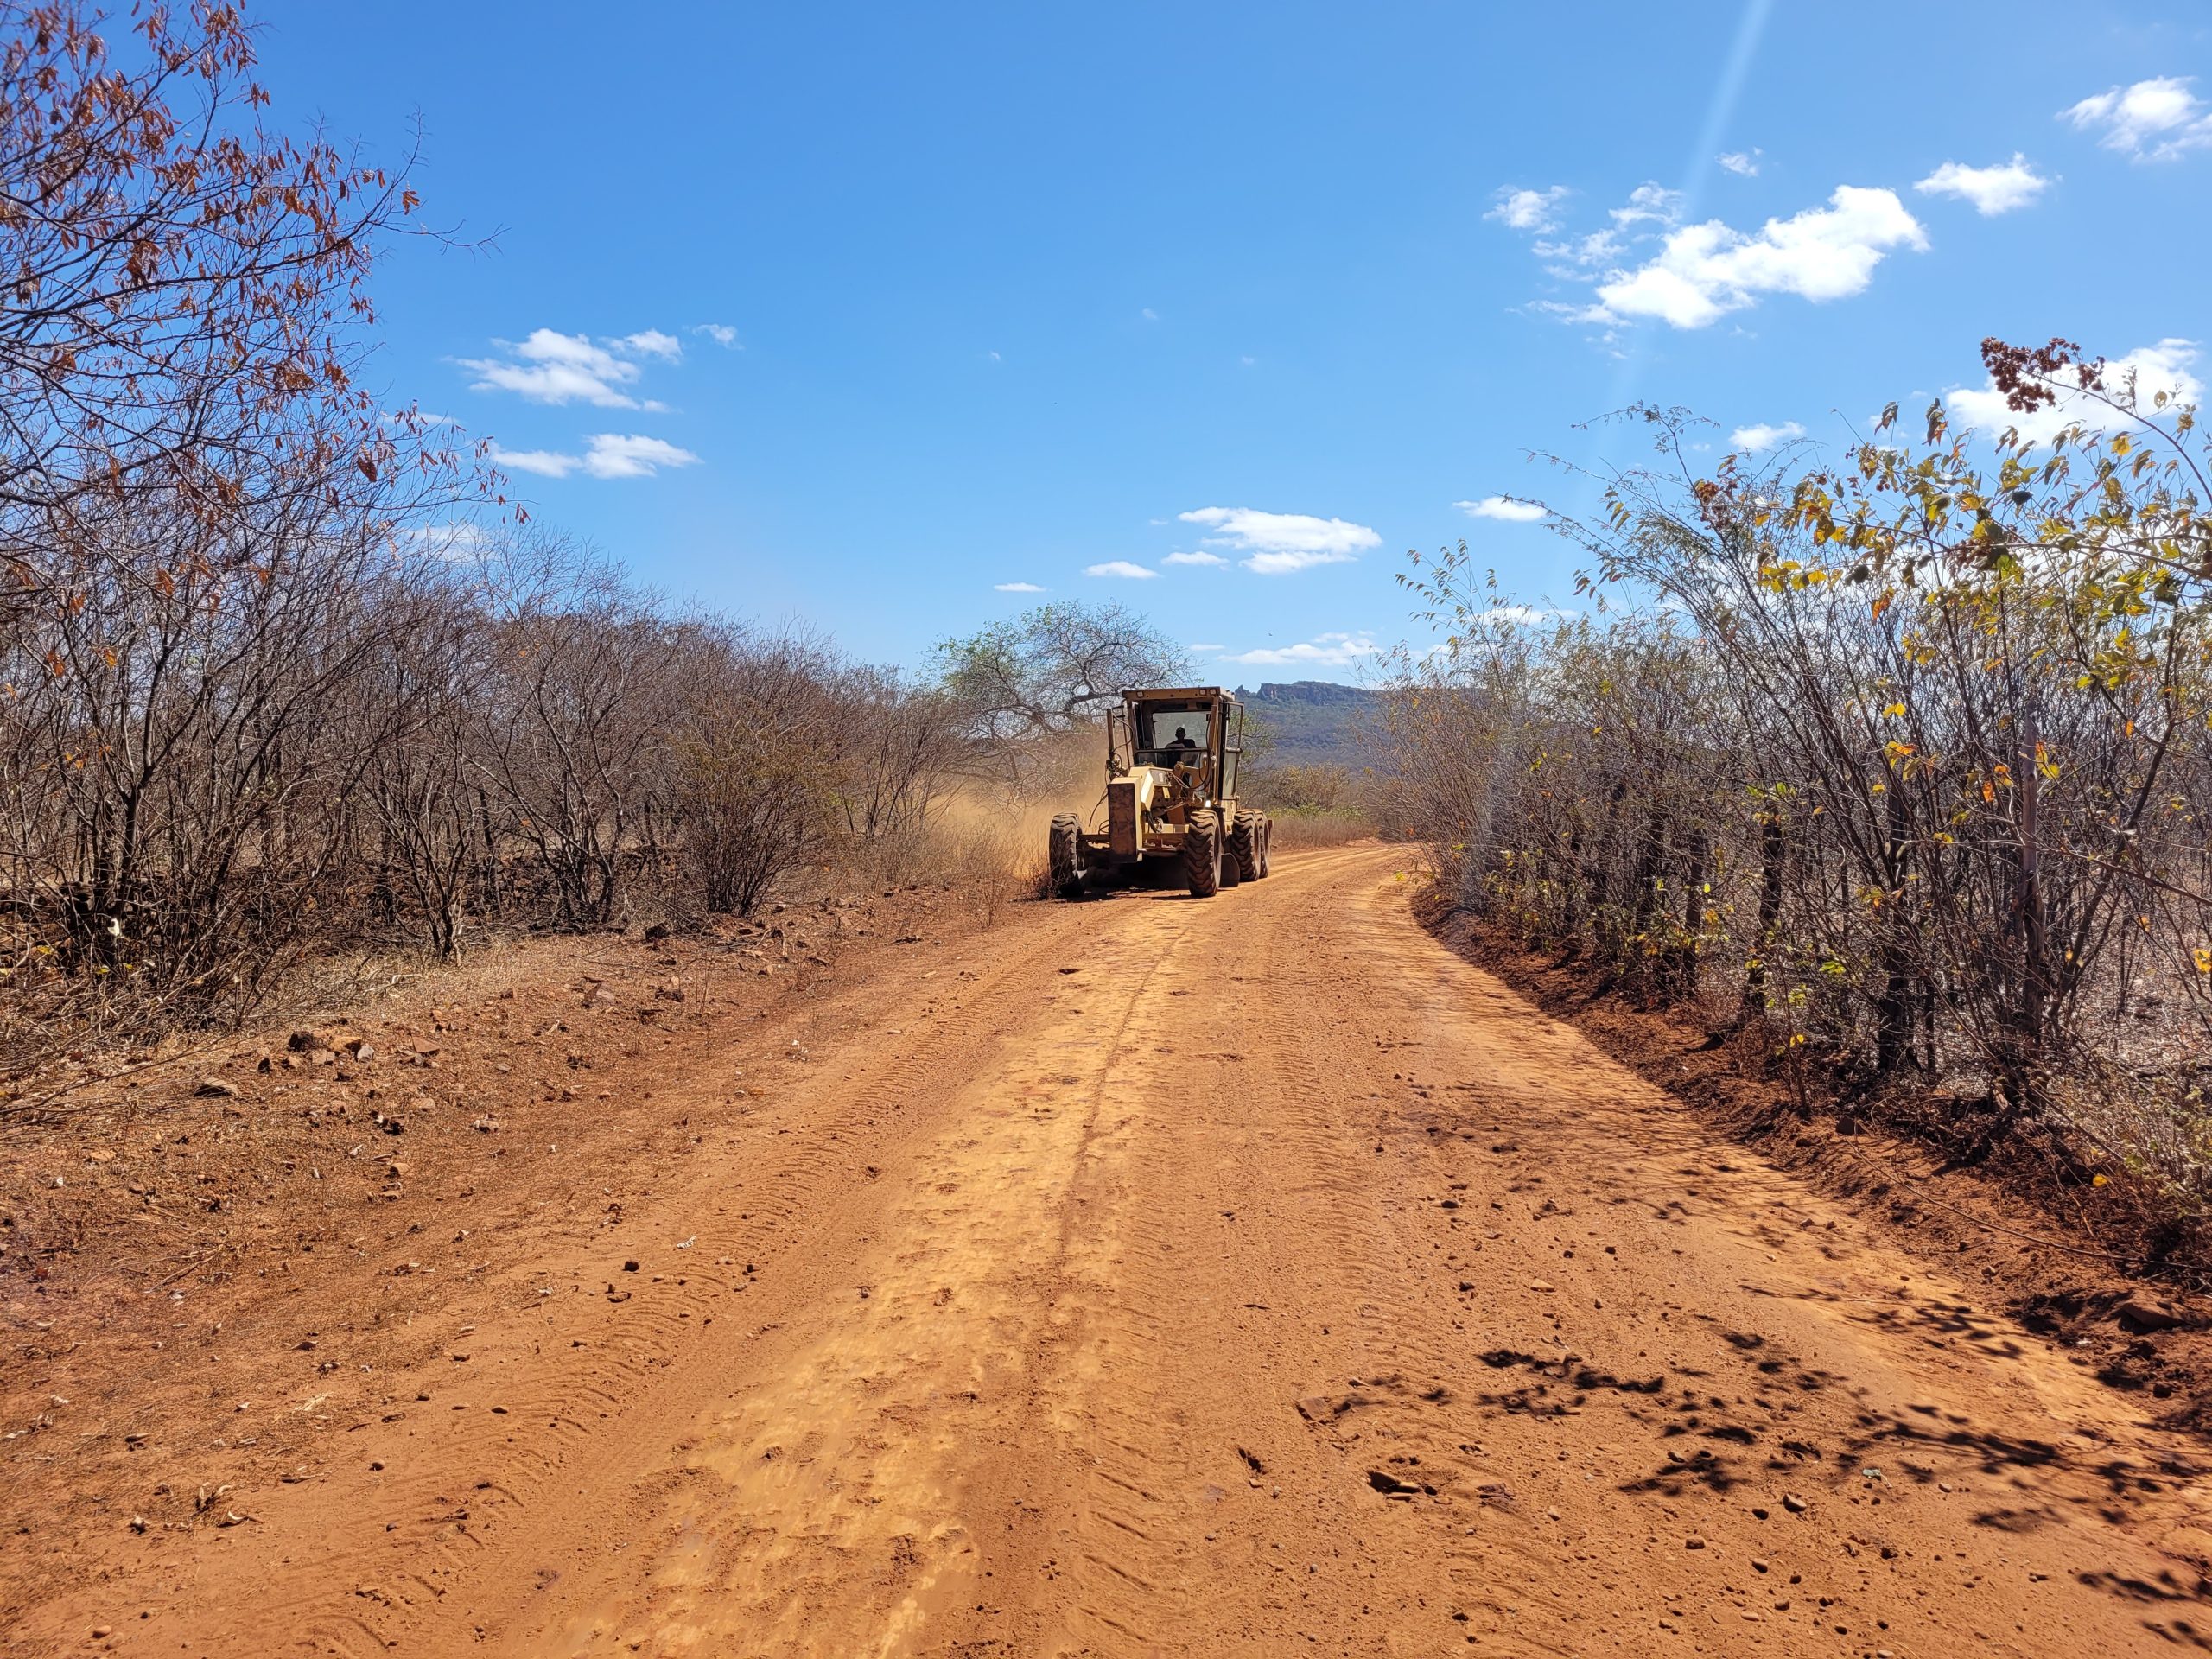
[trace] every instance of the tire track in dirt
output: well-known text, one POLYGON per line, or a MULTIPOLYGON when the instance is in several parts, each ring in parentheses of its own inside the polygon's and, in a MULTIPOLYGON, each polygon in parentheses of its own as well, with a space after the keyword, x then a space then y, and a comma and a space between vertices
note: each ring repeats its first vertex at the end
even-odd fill
POLYGON ((1435 952, 1395 902, 1370 889, 1355 906, 1357 982, 1375 990, 1352 1007, 1375 1045, 1425 1033, 1384 1088, 1378 1137, 1414 1177, 1395 1211, 1408 1282, 1419 1280, 1426 1233, 1434 1284, 1461 1291, 1471 1329, 1450 1343, 1446 1322, 1392 1306, 1408 1367, 1442 1371, 1450 1397, 1431 1410, 1399 1398, 1375 1420, 1463 1481, 1406 1501, 1429 1535, 1413 1555, 1447 1560, 1461 1628, 1487 1652, 1575 1651, 1636 1641, 1724 1637, 1731 1650, 1789 1650, 1807 1641, 1937 1649, 1981 1640, 2045 1651, 2021 1604, 2040 1598, 2074 1635, 2127 1646, 2182 1631, 2144 1610, 2192 1601, 2196 1574, 2144 1548, 2202 1502, 2193 1447, 2145 1444, 2126 1405, 1925 1267, 1859 1236, 1848 1216, 1702 1131, 1685 1113, 1483 976, 1435 952))
POLYGON ((1189 997, 1156 1047, 1240 1056, 1236 1088, 1160 1099, 1127 1131, 1079 1268, 1097 1353, 1110 1353, 1128 1308, 1147 1310, 1146 1364, 1070 1363, 1055 1380, 1142 1478, 1145 1555, 1174 1577, 1084 1574, 1078 1549, 1116 1510, 1081 1457, 1065 1463, 1046 1517, 1013 1530, 998 1577, 1031 1583, 1033 1606, 951 1619, 929 1652, 1264 1652, 1294 1641, 1350 1653, 1687 1651, 2042 1651, 2038 1631, 2119 1648, 2193 1640, 2196 1573, 2154 1546, 2203 1508, 2192 1451, 2127 1427, 2125 1406, 2004 1321, 1961 1313, 1958 1287, 1855 1234, 1847 1214, 1708 1135, 1677 1107, 1428 942, 1405 915, 1385 853, 1185 935, 1172 982, 1262 988, 1249 1002, 1189 997))
POLYGON ((1032 1007, 1001 1032, 1003 1061, 969 1066, 936 1133, 917 1146, 878 1227, 856 1239, 845 1287, 792 1318, 789 1339, 750 1363, 742 1386, 705 1410, 640 1477, 636 1558, 588 1571, 509 1628, 505 1649, 518 1653, 724 1650, 734 1641, 758 1655, 897 1652, 945 1606, 970 1600, 984 1588, 978 1527, 964 1498, 978 1447, 1005 1429, 1009 1405, 1027 1397, 1063 1269, 1069 1192, 1109 1099, 1132 993, 1140 995, 1174 928, 1157 923, 1093 944, 1057 1007, 1032 1007))
POLYGON ((1152 1093, 1094 1177, 1084 1245, 1070 1255, 1084 1313, 1060 1370, 1044 1384, 1065 1414, 1093 1427, 1027 1541, 1009 1548, 1007 1577, 1052 1586, 1053 1604, 1025 1618, 956 1621, 946 1651, 997 1637, 1014 1652, 1051 1654, 1243 1650, 1310 1634, 1316 1599, 1343 1590, 1372 1566, 1358 1545, 1357 1496, 1374 1496, 1362 1471, 1306 1469, 1294 1404, 1336 1368, 1389 1358, 1409 1306, 1379 1235, 1373 1195, 1357 1174, 1370 1152, 1339 1097, 1329 1015, 1309 999, 1332 990, 1332 969, 1313 950, 1319 918, 1342 904, 1334 865, 1310 863, 1269 891, 1268 904, 1206 918, 1162 973, 1148 1030, 1152 1093))
POLYGON ((206 1650, 942 1656, 1276 1652, 1425 1654, 2161 1652, 2211 1643, 2195 1558, 2212 1541, 2212 1500, 2194 1445, 2172 1438, 1937 1269, 1867 1237, 1849 1211, 1708 1133, 1677 1105, 1420 932, 1406 910, 1395 849, 1286 858, 1269 879, 1199 904, 1152 893, 1026 912, 1004 942, 821 1003, 767 1100, 733 1105, 710 1058, 691 1091, 715 1155, 654 1201, 650 1229, 670 1240, 626 1277, 598 1240, 537 1265, 545 1304, 470 1338, 467 1381, 360 1433, 359 1454, 394 1466, 276 1495, 260 1513, 275 1544, 212 1562, 183 1616, 206 1650))
MULTIPOLYGON (((693 1414, 761 1332, 743 1313, 779 1277, 804 1281, 804 1233, 822 1221, 820 1192, 867 1187, 866 1162, 941 1105, 976 1055, 997 1045, 1000 1004, 1050 979, 1083 929, 1080 917, 1046 912, 1016 944, 982 938, 919 971, 880 1031, 880 987, 863 987, 825 999, 779 1046, 810 1058, 779 1063, 766 1103, 723 1104, 732 1085, 709 1056, 696 1077, 661 1097, 723 1137, 720 1166, 685 1173, 689 1186, 663 1196, 657 1211, 683 1222, 691 1249, 652 1252, 653 1273, 625 1275, 621 1249, 588 1242, 518 1276, 517 1303, 550 1286, 545 1332, 459 1332, 454 1352, 467 1351, 470 1382, 360 1426, 349 1470, 313 1487, 286 1487, 256 1505, 257 1529, 222 1534, 223 1550, 202 1569, 213 1595, 251 1599, 267 1618, 251 1626, 250 1650, 364 1654, 411 1648, 452 1623, 458 1594, 472 1605, 486 1584, 545 1581, 546 1540, 603 1520, 595 1498, 664 1447, 664 1421, 693 1414)), ((30 1633, 60 1641, 97 1619, 70 1596, 41 1610, 30 1633)), ((145 1637, 125 1627, 116 1645, 127 1651, 145 1637)))

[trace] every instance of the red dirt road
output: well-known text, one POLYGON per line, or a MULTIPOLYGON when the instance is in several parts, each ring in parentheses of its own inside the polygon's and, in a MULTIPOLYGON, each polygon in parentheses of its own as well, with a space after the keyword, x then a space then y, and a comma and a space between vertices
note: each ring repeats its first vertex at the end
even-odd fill
POLYGON ((1763 1164, 1423 933, 1408 912, 1402 850, 1368 848, 1281 859, 1273 877, 1205 902, 1145 891, 1047 907, 814 1000, 655 1089, 707 1136, 626 1214, 622 1244, 549 1225, 516 1267, 382 1386, 397 1405, 330 1435, 302 1478, 224 1497, 251 1522, 145 1541, 106 1522, 10 1639, 12 1652, 842 1656, 2167 1653, 2212 1647, 2196 1560, 2212 1549, 2212 1510, 2197 1448, 1927 1264, 1871 1238, 1850 1210, 1763 1164), (727 1105, 730 1066, 781 1054, 772 1087, 727 1105))

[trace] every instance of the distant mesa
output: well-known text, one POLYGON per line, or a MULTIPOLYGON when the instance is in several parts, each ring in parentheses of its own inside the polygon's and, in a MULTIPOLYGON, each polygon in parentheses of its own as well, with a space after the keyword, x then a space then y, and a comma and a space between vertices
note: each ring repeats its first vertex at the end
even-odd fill
POLYGON ((1238 688, 1235 693, 1265 727, 1270 739, 1265 759, 1268 765, 1338 765, 1356 770, 1368 762, 1370 746, 1362 731, 1363 718, 1380 708, 1381 694, 1365 688, 1315 680, 1264 683, 1253 690, 1238 688))
POLYGON ((1256 690, 1237 687, 1233 695, 1246 701, 1325 706, 1343 704, 1370 708, 1380 702, 1380 694, 1363 687, 1319 680, 1304 680, 1292 683, 1262 683, 1256 690))

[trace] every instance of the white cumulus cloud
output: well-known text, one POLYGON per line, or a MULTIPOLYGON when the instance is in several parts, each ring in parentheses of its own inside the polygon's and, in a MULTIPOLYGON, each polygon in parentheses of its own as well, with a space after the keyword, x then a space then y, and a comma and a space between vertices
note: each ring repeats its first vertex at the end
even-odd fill
POLYGON ((652 356, 671 362, 680 361, 683 354, 681 342, 674 336, 656 329, 647 329, 622 337, 615 345, 630 354, 652 356))
POLYGON ((673 468, 696 464, 700 460, 696 454, 659 439, 649 436, 603 434, 590 436, 582 462, 583 469, 594 478, 609 479, 652 476, 662 467, 673 468))
MULTIPOLYGON (((1646 242, 1678 223, 1682 200, 1681 193, 1649 181, 1633 189, 1626 204, 1608 210, 1609 225, 1596 231, 1558 238, 1547 237, 1532 243, 1533 252, 1549 262, 1548 273, 1562 281, 1588 282, 1618 264, 1630 245, 1646 242)), ((1583 308, 1559 308, 1554 302, 1538 308, 1580 310, 1583 308)), ((1545 230, 1557 229, 1556 225, 1547 224, 1545 230)), ((1601 321, 1613 321, 1601 313, 1601 321)))
POLYGON ((1609 216, 1618 226, 1625 227, 1648 222, 1672 225, 1678 221, 1683 200, 1681 193, 1650 181, 1632 190, 1627 205, 1609 210, 1609 216))
POLYGON ((583 454, 544 450, 510 451, 493 447, 489 458, 496 467, 558 479, 580 471, 591 477, 606 480, 653 476, 663 467, 675 468, 698 463, 698 455, 655 437, 635 435, 599 434, 588 437, 583 454))
POLYGON ((1257 575, 1287 574, 1323 564, 1352 562, 1363 551, 1380 546, 1382 538, 1373 529, 1338 518, 1216 506, 1183 512, 1179 520, 1212 529, 1216 533, 1205 538, 1208 545, 1249 555, 1241 562, 1257 575))
POLYGON ((2008 162, 1980 168, 1948 161, 1913 186, 1920 193, 1952 196, 1970 202, 1982 216, 1994 216, 2031 205, 2052 181, 2037 173, 2024 156, 2017 151, 2008 162))
POLYGON ((2173 161, 2189 151, 2212 146, 2212 109, 2191 92, 2193 78, 2162 77, 2148 79, 2082 99, 2058 114, 2082 130, 2101 129, 2101 145, 2140 161, 2173 161))
POLYGON ((1787 219, 1770 219, 1756 234, 1739 232, 1718 220, 1679 228, 1666 235, 1659 255, 1635 270, 1616 272, 1596 289, 1603 314, 1616 319, 1654 318, 1681 329, 1701 328, 1732 312, 1754 306, 1765 293, 1789 293, 1816 302, 1855 296, 1866 289, 1878 263, 1895 247, 1924 250, 1928 242, 1921 226, 1891 189, 1843 186, 1833 192, 1827 207, 1805 210, 1787 219))
POLYGON ((1511 499, 1499 495, 1492 495, 1476 500, 1460 500, 1453 504, 1456 508, 1475 518, 1518 523, 1535 523, 1547 516, 1547 509, 1535 503, 1511 499))
POLYGON ((1756 454, 1804 437, 1807 430, 1796 421, 1787 421, 1778 424, 1756 423, 1736 429, 1732 434, 1731 442, 1737 449, 1747 453, 1756 454))
POLYGON ((1012 582, 995 584, 995 590, 1004 593, 1034 594, 1047 591, 1044 587, 1027 582, 1012 582))
POLYGON ((1156 579, 1159 573, 1141 564, 1128 560, 1113 560, 1093 564, 1085 568, 1084 574, 1093 577, 1137 580, 1156 579))
POLYGON ((1320 634, 1311 639, 1282 648, 1258 648, 1229 655, 1226 661, 1256 666, 1311 666, 1346 667, 1377 655, 1383 650, 1366 630, 1355 632, 1335 632, 1320 634))
POLYGON ((463 359, 460 365, 478 375, 471 390, 512 391, 531 401, 556 404, 581 401, 603 407, 636 408, 638 401, 620 388, 640 378, 638 365, 622 360, 583 336, 564 334, 551 329, 538 329, 511 349, 516 360, 463 359))
POLYGON ((1624 250, 1619 232, 1611 227, 1560 240, 1540 240, 1532 245, 1535 252, 1547 260, 1564 262, 1546 266, 1548 273, 1565 281, 1590 281, 1598 271, 1618 263, 1624 250))
MULTIPOLYGON (((1993 435, 2014 427, 2030 442, 2044 442, 2071 424, 2094 428, 2119 423, 2119 417, 2082 392, 2061 391, 2057 402, 2025 413, 2013 411, 1993 383, 1981 387, 1955 390, 1946 394, 1944 401, 1955 419, 1993 435)), ((2171 337, 2106 362, 2100 374, 2107 391, 2119 392, 2131 386, 2141 410, 2153 415, 2159 393, 2166 394, 2166 406, 2201 404, 2204 385, 2190 370, 2200 354, 2196 341, 2171 337)))
POLYGON ((681 359, 681 345, 673 336, 652 328, 614 340, 601 340, 539 327, 518 343, 493 342, 507 354, 506 358, 458 359, 459 365, 476 375, 470 390, 513 392, 530 401, 556 405, 582 402, 601 407, 658 410, 664 405, 638 399, 626 390, 641 379, 642 369, 635 359, 644 354, 672 362, 681 359))
POLYGON ((1230 562, 1218 554, 1202 551, 1178 551, 1168 553, 1162 561, 1164 564, 1208 567, 1226 567, 1230 562))
POLYGON ((400 531, 400 543, 410 550, 449 562, 466 562, 486 551, 492 544, 491 537, 478 525, 466 522, 452 522, 413 527, 400 531))
POLYGON ((1748 152, 1732 152, 1720 154, 1716 158, 1717 163, 1726 170, 1740 176, 1756 177, 1760 170, 1760 160, 1764 151, 1755 147, 1748 152))
POLYGON ((1497 220, 1516 231, 1541 233, 1556 228, 1555 211, 1570 193, 1567 186, 1555 185, 1541 190, 1507 186, 1496 192, 1496 204, 1484 218, 1497 220))
POLYGON ((705 335, 715 344, 728 349, 742 349, 739 341, 736 328, 728 325, 711 322, 695 325, 690 332, 705 335))
POLYGON ((517 471, 555 478, 565 477, 580 465, 580 458, 573 454, 544 450, 509 451, 495 445, 490 449, 488 457, 493 465, 511 471, 517 471))

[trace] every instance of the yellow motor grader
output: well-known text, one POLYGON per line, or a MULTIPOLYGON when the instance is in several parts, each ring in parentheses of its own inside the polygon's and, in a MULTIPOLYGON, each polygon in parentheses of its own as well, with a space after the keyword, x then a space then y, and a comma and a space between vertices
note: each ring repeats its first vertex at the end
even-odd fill
POLYGON ((1089 825, 1076 813, 1056 816, 1051 824, 1048 867, 1053 890, 1062 897, 1077 897, 1092 877, 1109 869, 1134 874, 1173 864, 1193 898, 1212 897, 1220 888, 1268 875, 1271 820, 1263 813, 1237 810, 1236 794, 1244 726, 1243 705, 1218 687, 1128 690, 1106 719, 1107 782, 1089 825))

